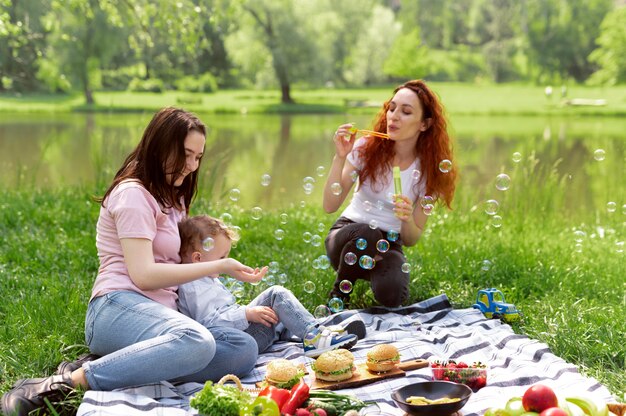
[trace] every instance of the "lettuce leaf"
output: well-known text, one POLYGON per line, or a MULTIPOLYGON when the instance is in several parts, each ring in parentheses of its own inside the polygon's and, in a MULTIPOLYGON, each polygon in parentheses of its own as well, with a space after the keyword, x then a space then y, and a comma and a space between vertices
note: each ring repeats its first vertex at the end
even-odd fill
POLYGON ((193 396, 190 401, 190 406, 198 410, 199 414, 203 416, 239 416, 240 410, 247 406, 252 400, 250 394, 244 391, 240 391, 237 387, 214 384, 210 381, 207 381, 202 390, 193 396))

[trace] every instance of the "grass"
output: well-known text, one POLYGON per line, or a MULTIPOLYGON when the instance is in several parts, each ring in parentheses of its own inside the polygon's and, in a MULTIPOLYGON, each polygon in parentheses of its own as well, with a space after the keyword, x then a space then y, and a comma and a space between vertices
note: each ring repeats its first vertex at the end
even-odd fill
MULTIPOLYGON (((582 373, 600 381, 620 400, 624 401, 624 376, 626 369, 626 352, 623 346, 626 323, 625 268, 623 238, 626 209, 619 203, 615 212, 587 205, 583 211, 566 210, 564 180, 553 166, 543 166, 530 156, 510 173, 516 187, 499 196, 503 226, 492 227, 492 219, 476 201, 476 190, 460 184, 454 211, 435 210, 418 245, 405 251, 412 267, 411 303, 445 292, 457 308, 471 307, 480 288, 497 287, 523 312, 523 322, 514 325, 515 331, 546 343, 555 354, 576 365, 582 373), (574 230, 584 231, 587 235, 577 244, 574 230)), ((66 188, 58 190, 0 190, 0 235, 4 236, 0 250, 0 384, 0 392, 6 391, 17 378, 50 374, 61 360, 74 358, 86 350, 83 337, 84 313, 98 266, 94 234, 99 206, 89 201, 94 189, 66 188)), ((310 311, 323 302, 334 278, 331 268, 315 268, 315 259, 325 254, 323 245, 303 241, 305 231, 322 237, 336 216, 325 215, 318 205, 298 206, 264 213, 261 220, 252 219, 250 213, 224 198, 218 204, 207 193, 199 195, 192 213, 230 213, 233 223, 242 228, 242 238, 231 255, 251 265, 263 265, 275 261, 275 270, 268 279, 291 289, 310 311), (315 283, 316 291, 311 294, 304 291, 304 282, 315 283), (286 232, 281 241, 274 237, 278 227, 286 232)), ((354 308, 364 307, 375 303, 366 282, 355 284, 354 308)), ((245 287, 242 302, 250 299, 266 286, 262 285, 245 287)))
MULTIPOLYGON (((81 95, 50 95, 40 94, 18 95, 0 94, 0 112, 60 112, 83 111, 110 112, 151 112, 164 106, 173 105, 181 106, 193 111, 205 113, 327 113, 362 112, 371 113, 373 107, 377 107, 389 97, 394 85, 384 87, 353 89, 323 89, 303 90, 296 88, 292 91, 296 105, 281 105, 278 90, 222 90, 212 94, 190 93, 171 91, 160 93, 112 92, 103 91, 94 93, 96 105, 86 106, 81 95)), ((560 88, 556 87, 552 97, 547 98, 544 93, 544 86, 517 84, 461 84, 432 82, 431 86, 441 96, 449 113, 455 115, 498 115, 603 116, 626 116, 626 86, 602 87, 591 87, 576 85, 568 87, 567 98, 603 99, 607 101, 607 106, 568 106, 560 96, 560 88)))

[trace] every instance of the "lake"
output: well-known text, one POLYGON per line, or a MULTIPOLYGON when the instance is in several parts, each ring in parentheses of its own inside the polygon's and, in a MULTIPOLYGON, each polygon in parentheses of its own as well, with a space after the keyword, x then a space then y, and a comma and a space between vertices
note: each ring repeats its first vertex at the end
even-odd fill
MULTIPOLYGON (((496 175, 504 172, 512 177, 514 189, 516 171, 532 176, 541 187, 543 175, 557 174, 560 179, 565 206, 574 213, 602 207, 613 201, 620 212, 625 201, 626 131, 623 120, 616 118, 588 118, 568 119, 533 117, 478 117, 460 116, 451 118, 451 129, 456 141, 455 151, 460 173, 458 203, 468 209, 498 193, 494 186, 496 175)), ((199 197, 215 202, 229 202, 230 189, 236 188, 241 192, 237 203, 246 210, 256 205, 271 210, 302 203, 319 203, 326 172, 333 155, 332 136, 338 124, 349 121, 361 128, 370 128, 375 109, 371 115, 231 115, 197 114, 209 127, 199 197), (308 194, 303 187, 305 178, 314 179, 313 191, 308 194)), ((18 114, 0 113, 0 184, 4 189, 82 186, 101 191, 109 182, 125 156, 137 143, 152 114, 18 114)))

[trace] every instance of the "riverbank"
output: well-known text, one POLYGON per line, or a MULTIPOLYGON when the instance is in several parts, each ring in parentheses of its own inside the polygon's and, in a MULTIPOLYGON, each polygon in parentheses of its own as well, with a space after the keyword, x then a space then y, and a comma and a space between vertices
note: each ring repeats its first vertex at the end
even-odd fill
MULTIPOLYGON (((265 114, 374 113, 390 95, 394 85, 382 88, 294 90, 292 95, 296 103, 291 105, 280 104, 280 94, 278 90, 224 90, 209 94, 168 91, 163 93, 95 92, 96 105, 86 106, 82 95, 31 94, 27 95, 0 94, 0 112, 151 112, 165 106, 179 106, 196 112, 222 114, 265 114)), ((432 87, 441 97, 450 115, 561 116, 596 116, 617 117, 626 116, 626 86, 604 87, 570 86, 563 94, 560 86, 552 88, 552 96, 546 96, 544 86, 514 84, 484 85, 474 84, 432 83, 432 87)))

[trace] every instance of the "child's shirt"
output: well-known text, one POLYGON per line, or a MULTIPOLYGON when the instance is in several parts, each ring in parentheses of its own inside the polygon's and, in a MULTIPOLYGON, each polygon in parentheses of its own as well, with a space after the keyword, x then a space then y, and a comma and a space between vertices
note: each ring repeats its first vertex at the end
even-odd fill
POLYGON ((221 326, 232 327, 241 330, 248 328, 249 324, 246 318, 246 307, 236 303, 235 297, 231 293, 218 278, 205 277, 179 286, 178 295, 178 307, 180 312, 200 323, 206 327, 221 326))

